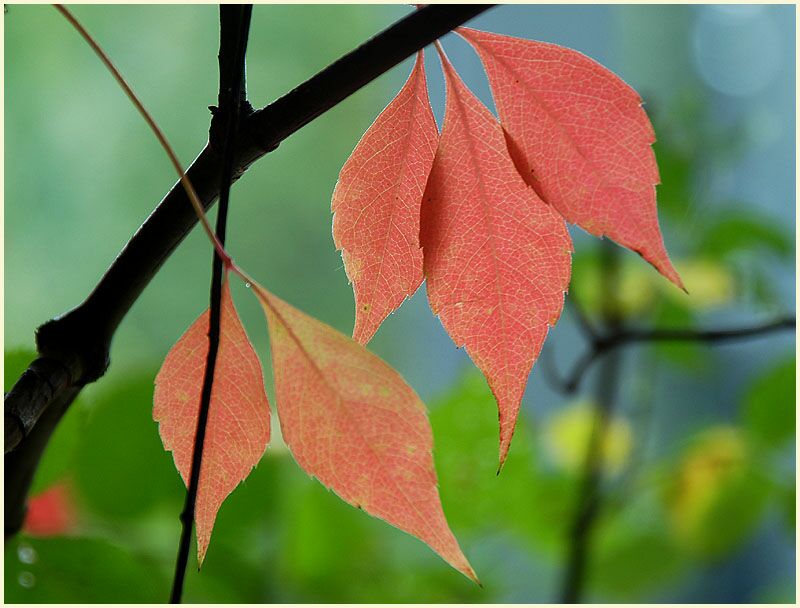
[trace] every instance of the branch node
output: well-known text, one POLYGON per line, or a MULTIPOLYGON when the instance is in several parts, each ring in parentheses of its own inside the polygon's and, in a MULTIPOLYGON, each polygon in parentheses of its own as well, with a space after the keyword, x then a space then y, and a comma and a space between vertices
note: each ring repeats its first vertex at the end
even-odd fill
MULTIPOLYGON (((224 149, 226 130, 230 112, 219 106, 212 106, 208 107, 212 115, 209 131, 209 147, 221 157, 224 149)), ((240 100, 239 107, 239 126, 236 138, 239 143, 237 147, 246 146, 247 150, 259 146, 251 134, 251 130, 244 121, 256 111, 248 100, 240 100)), ((268 148, 258 148, 265 154, 274 151, 278 146, 278 142, 268 148)))
POLYGON ((98 328, 83 306, 79 306, 65 315, 51 320, 40 326, 36 331, 36 341, 37 349, 42 358, 52 359, 61 363, 68 371, 72 385, 81 386, 101 378, 110 364, 110 339, 102 328, 98 328))

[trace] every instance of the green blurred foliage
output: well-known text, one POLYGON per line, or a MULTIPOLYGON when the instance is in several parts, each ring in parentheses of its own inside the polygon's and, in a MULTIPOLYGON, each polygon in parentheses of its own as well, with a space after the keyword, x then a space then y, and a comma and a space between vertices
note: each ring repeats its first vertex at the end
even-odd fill
POLYGON ((81 442, 76 452, 75 481, 83 498, 92 511, 107 517, 121 520, 146 514, 164 500, 177 501, 180 497, 182 484, 175 477, 172 459, 164 450, 155 432, 157 427, 152 418, 153 381, 155 369, 140 373, 130 372, 124 382, 108 387, 93 399, 91 410, 81 434, 81 442))
MULTIPOLYGON (((690 374, 701 374, 708 371, 710 366, 708 346, 701 343, 688 341, 686 342, 664 342, 655 344, 651 347, 665 362, 678 367, 684 372, 690 374)), ((678 302, 669 298, 664 298, 654 307, 652 322, 654 327, 670 327, 691 328, 695 326, 695 317, 690 309, 682 302, 678 302)))
POLYGON ((13 386, 19 376, 26 370, 29 365, 37 356, 37 352, 27 349, 17 349, 13 350, 6 350, 4 354, 4 392, 8 392, 13 386))
POLYGON ((783 515, 787 525, 793 532, 796 528, 796 511, 797 507, 796 492, 796 485, 793 484, 783 489, 781 498, 783 515))
POLYGON ((557 551, 562 544, 569 512, 568 479, 556 472, 546 470, 540 456, 535 451, 529 424, 524 414, 520 416, 514 438, 514 445, 501 472, 498 474, 498 437, 496 405, 484 378, 473 370, 448 394, 433 405, 431 420, 436 439, 435 460, 441 483, 442 500, 451 525, 460 538, 478 537, 491 531, 506 530, 513 540, 523 538, 539 543, 551 551, 557 551))
POLYGON ((794 243, 790 233, 776 222, 742 206, 727 207, 707 224, 700 238, 699 253, 716 258, 723 258, 742 252, 768 253, 774 255, 778 260, 787 261, 792 259, 794 251, 794 243))
MULTIPOLYGON (((592 598, 635 602, 674 585, 695 568, 717 563, 737 554, 776 510, 793 534, 795 523, 794 471, 787 471, 787 456, 794 455, 796 389, 794 357, 778 357, 741 395, 740 418, 727 426, 700 426, 667 452, 643 462, 636 446, 628 469, 606 494, 606 510, 595 529, 595 546, 589 562, 592 598)), ((625 323, 639 327, 692 329, 715 324, 715 314, 737 309, 751 311, 756 318, 772 312, 786 314, 787 306, 774 286, 775 267, 792 265, 796 248, 791 225, 780 223, 741 201, 721 201, 712 208, 708 205, 709 175, 737 157, 746 147, 746 136, 738 126, 720 129, 708 120, 709 102, 688 90, 675 96, 671 103, 649 107, 659 137, 655 145, 662 181, 657 190, 662 229, 669 245, 669 235, 681 235, 682 246, 672 258, 687 287, 688 295, 676 289, 640 260, 626 254, 620 255, 619 288, 612 304, 625 323)), ((685 378, 703 379, 719 369, 716 350, 701 342, 659 342, 638 347, 646 351, 638 372, 649 377, 655 366, 668 366, 685 378)), ((594 249, 575 252, 570 296, 592 322, 599 325, 601 304, 606 298, 601 258, 594 249)), ((548 432, 544 442, 558 442, 562 452, 579 431, 576 427, 569 434, 548 432)), ((775 597, 787 597, 785 586, 776 586, 775 597)), ((714 420, 700 407, 697 419, 714 420)), ((570 403, 564 403, 558 415, 566 418, 570 403)), ((652 392, 644 377, 644 395, 652 392)), ((634 428, 640 435, 647 427, 634 428)), ((635 444, 647 438, 635 436, 635 444)))
POLYGON ((151 603, 158 602, 168 581, 150 560, 133 554, 129 550, 98 539, 71 539, 65 538, 37 539, 21 536, 6 543, 4 559, 5 563, 4 584, 6 601, 16 603, 99 603, 112 602, 151 603))
POLYGON ((589 580, 591 587, 611 598, 621 601, 631 601, 650 591, 663 588, 675 579, 685 565, 673 539, 664 524, 663 514, 653 503, 637 504, 629 505, 600 522, 594 550, 591 556, 589 580))
POLYGON ((779 446, 795 437, 796 418, 796 357, 790 357, 774 366, 754 382, 745 395, 743 407, 746 427, 756 439, 770 446, 779 446))
MULTIPOLYGON (((221 508, 203 571, 188 570, 186 600, 190 602, 393 602, 397 601, 468 602, 501 599, 512 585, 503 574, 502 557, 478 550, 488 537, 504 538, 504 556, 512 550, 535 553, 556 568, 561 563, 580 472, 551 458, 548 449, 553 423, 535 427, 521 415, 511 454, 498 476, 496 406, 483 377, 473 370, 432 405, 431 419, 436 439, 435 457, 444 508, 453 529, 483 580, 483 591, 449 568, 422 543, 351 507, 299 470, 286 451, 271 451, 221 508)), ((78 455, 72 467, 80 521, 76 539, 38 539, 22 536, 7 547, 6 596, 7 601, 159 601, 165 599, 179 531, 178 515, 183 501, 182 484, 168 454, 160 448, 155 424, 149 416, 153 373, 132 374, 126 382, 93 396, 88 421, 76 439, 78 455), (38 556, 35 568, 14 557, 20 543, 34 548, 38 556), (81 595, 79 582, 98 577, 111 583, 92 588, 91 595, 81 595), (67 567, 60 566, 66 554, 71 556, 67 567), (141 572, 147 582, 136 583, 141 572)), ((786 493, 771 492, 746 451, 744 434, 734 429, 724 428, 701 433, 676 460, 651 464, 643 480, 610 497, 596 527, 589 582, 592 590, 608 600, 628 601, 675 581, 697 559, 719 556, 746 539, 771 496, 788 506, 786 493), (661 470, 662 485, 653 482, 653 467, 661 470)), ((561 416, 558 423, 585 428, 585 420, 561 416)), ((60 455, 47 451, 43 467, 60 455)))

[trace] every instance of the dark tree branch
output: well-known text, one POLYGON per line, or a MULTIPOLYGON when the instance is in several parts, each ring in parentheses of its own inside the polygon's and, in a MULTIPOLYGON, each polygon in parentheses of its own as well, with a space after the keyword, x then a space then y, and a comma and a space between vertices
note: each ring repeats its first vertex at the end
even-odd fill
POLYGON ((493 5, 429 5, 410 15, 329 66, 315 76, 263 109, 255 112, 248 124, 250 131, 262 149, 268 150, 397 64, 468 20, 489 9, 493 5))
MULTIPOLYGON (((6 514, 22 508, 35 468, 30 469, 30 475, 9 475, 9 467, 20 467, 20 457, 9 459, 8 452, 23 449, 48 408, 61 404, 66 395, 76 396, 82 386, 101 377, 107 368, 111 340, 120 322, 159 269, 198 220, 181 184, 176 183, 123 249, 86 300, 76 308, 40 327, 37 333, 37 347, 42 358, 54 361, 70 373, 65 382, 62 371, 52 370, 36 381, 26 381, 27 385, 11 389, 5 400, 6 416, 18 428, 6 436, 6 514), (25 427, 25 420, 33 421, 25 427)), ((414 12, 265 108, 248 115, 239 130, 232 182, 236 181, 252 163, 277 147, 281 141, 353 93, 420 49, 487 9, 492 5, 433 5, 414 12)), ((222 166, 219 142, 212 127, 209 143, 194 160, 186 172, 205 208, 209 209, 219 194, 222 166)), ((48 418, 49 423, 56 424, 58 419, 48 418)), ((31 450, 26 447, 25 452, 32 459, 31 450)))
POLYGON ((71 382, 70 370, 57 360, 40 357, 31 363, 28 368, 18 380, 6 397, 7 404, 4 420, 6 445, 15 445, 33 429, 43 411, 36 405, 51 402, 56 395, 64 391, 71 382))
MULTIPOLYGON (((603 360, 601 373, 597 376, 597 387, 595 392, 594 421, 584 460, 567 548, 567 560, 562 589, 561 603, 576 603, 581 601, 587 578, 588 561, 594 525, 602 503, 602 488, 603 446, 615 403, 621 364, 619 352, 615 352, 603 360)), ((603 287, 601 307, 601 316, 605 326, 612 332, 620 330, 621 324, 616 298, 619 281, 619 248, 605 240, 600 242, 601 262, 601 283, 603 287)))
POLYGON ((27 492, 44 450, 60 420, 81 389, 74 385, 61 390, 43 413, 38 422, 15 451, 5 455, 4 462, 5 501, 4 512, 5 537, 9 538, 18 532, 24 521, 26 510, 24 495, 20 497, 19 491, 27 492))
MULTIPOLYGON (((216 235, 221 244, 225 245, 227 218, 236 139, 242 109, 250 107, 246 100, 245 73, 245 57, 253 5, 220 5, 220 41, 219 64, 220 75, 219 108, 214 117, 223 116, 225 121, 224 130, 223 165, 220 186, 220 204, 217 218, 216 235)), ((191 534, 195 517, 196 504, 214 377, 215 367, 219 348, 223 275, 223 261, 215 248, 213 255, 208 338, 209 342, 200 406, 194 441, 192 461, 184 508, 180 517, 182 528, 170 600, 173 604, 181 602, 191 542, 191 534)))
POLYGON ((621 328, 606 335, 600 335, 591 340, 591 347, 576 361, 566 379, 558 379, 553 369, 548 369, 548 379, 556 389, 565 394, 573 394, 578 390, 583 379, 590 368, 596 361, 615 349, 638 343, 659 342, 703 342, 711 344, 757 337, 778 331, 794 329, 796 325, 795 316, 786 316, 764 323, 742 327, 701 330, 697 329, 659 329, 649 330, 621 328))

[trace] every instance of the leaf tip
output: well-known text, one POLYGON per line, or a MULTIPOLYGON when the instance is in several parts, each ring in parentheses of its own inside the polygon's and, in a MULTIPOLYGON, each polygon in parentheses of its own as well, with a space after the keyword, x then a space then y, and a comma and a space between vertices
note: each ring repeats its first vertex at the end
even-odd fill
POLYGON ((688 295, 688 291, 669 257, 660 234, 659 235, 661 241, 654 248, 642 247, 628 247, 651 265, 664 277, 688 295))
POLYGON ((197 547, 198 571, 200 571, 204 561, 208 547, 208 539, 203 538, 198 532, 197 539, 197 547))
POLYGON ((496 474, 499 475, 506 461, 516 424, 516 414, 513 415, 509 423, 503 420, 503 416, 501 412, 500 419, 500 432, 499 455, 499 462, 497 472, 496 474))
POLYGON ((483 588, 483 586, 463 552, 459 548, 458 553, 458 557, 454 560, 446 559, 447 562, 462 574, 481 588, 483 588))
POLYGON ((370 303, 357 304, 356 315, 352 337, 353 340, 365 347, 374 336, 379 326, 372 318, 371 311, 372 307, 370 303))
POLYGON ((467 570, 463 571, 466 576, 476 584, 479 588, 484 589, 484 586, 478 578, 475 572, 469 564, 467 564, 467 570))
POLYGON ((498 466, 496 472, 496 476, 499 476, 505 464, 507 457, 509 446, 507 445, 503 446, 501 443, 500 450, 498 466))
POLYGON ((669 259, 667 258, 665 263, 657 265, 656 268, 661 274, 685 293, 685 294, 690 295, 677 271, 674 267, 669 259))

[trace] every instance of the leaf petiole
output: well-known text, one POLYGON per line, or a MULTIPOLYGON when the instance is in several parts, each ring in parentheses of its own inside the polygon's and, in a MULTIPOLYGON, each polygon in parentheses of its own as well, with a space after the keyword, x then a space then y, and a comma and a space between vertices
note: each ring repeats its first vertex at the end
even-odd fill
POLYGON ((60 12, 92 48, 124 91, 151 129, 168 156, 171 163, 177 172, 194 210, 206 234, 220 257, 225 268, 232 268, 233 260, 219 240, 207 219, 202 205, 190 181, 186 175, 175 153, 163 132, 108 56, 100 46, 70 11, 64 6, 60 4, 53 4, 54 8, 60 12))

